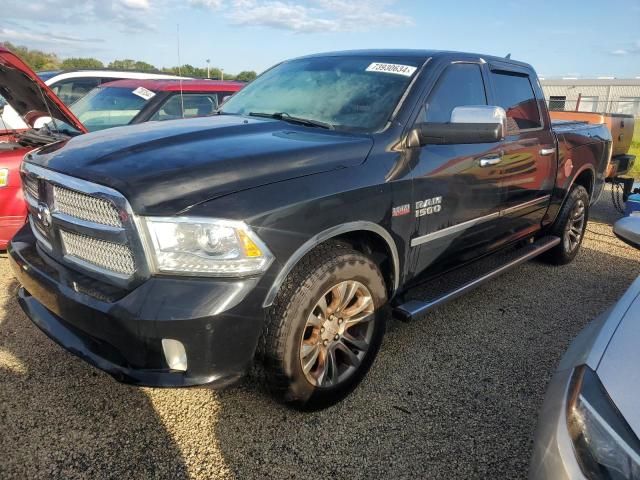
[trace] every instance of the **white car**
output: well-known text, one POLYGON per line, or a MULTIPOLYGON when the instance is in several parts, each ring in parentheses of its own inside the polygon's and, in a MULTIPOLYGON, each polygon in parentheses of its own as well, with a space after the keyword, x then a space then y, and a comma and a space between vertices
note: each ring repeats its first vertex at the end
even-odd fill
MULTIPOLYGON (((37 72, 39 76, 68 107, 94 88, 103 83, 124 79, 178 79, 182 77, 166 74, 137 72, 133 71, 103 70, 84 70, 66 71, 59 70, 53 71, 37 72)), ((29 129, 11 107, 7 105, 2 112, 0 118, 0 131, 7 130, 29 129)), ((47 118, 41 118, 35 128, 40 127, 50 120, 47 118)))
POLYGON ((38 75, 68 107, 91 90, 101 84, 117 80, 126 79, 178 79, 182 77, 173 75, 154 73, 148 73, 129 71, 105 70, 77 70, 73 71, 54 71, 38 72, 38 75))

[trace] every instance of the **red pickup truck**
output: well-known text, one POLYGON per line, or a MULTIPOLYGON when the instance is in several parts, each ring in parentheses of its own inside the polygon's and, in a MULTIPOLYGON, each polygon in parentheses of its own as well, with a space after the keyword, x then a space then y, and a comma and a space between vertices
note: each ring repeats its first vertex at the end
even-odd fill
POLYGON ((123 80, 105 84, 95 89, 70 107, 66 107, 62 102, 28 66, 8 50, 0 47, 0 95, 24 120, 33 129, 21 131, 9 130, 0 123, 0 250, 6 249, 8 241, 25 222, 27 211, 22 192, 19 169, 23 156, 32 149, 90 131, 151 121, 157 121, 211 115, 227 96, 232 95, 245 85, 240 82, 225 82, 205 80, 123 80), (51 116, 56 121, 38 129, 33 128, 47 122, 51 116))

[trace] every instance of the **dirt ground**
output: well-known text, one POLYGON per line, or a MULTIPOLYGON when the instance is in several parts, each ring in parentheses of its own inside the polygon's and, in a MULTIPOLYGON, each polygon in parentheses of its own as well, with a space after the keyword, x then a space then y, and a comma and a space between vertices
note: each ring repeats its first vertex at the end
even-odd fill
POLYGON ((591 320, 617 300, 640 271, 640 253, 619 241, 611 234, 611 224, 617 217, 606 195, 594 209, 582 252, 573 264, 556 269, 533 260, 458 300, 442 307, 418 322, 392 324, 377 361, 365 382, 345 402, 320 413, 302 414, 275 404, 249 381, 220 393, 207 388, 175 389, 135 388, 118 383, 61 349, 31 324, 14 300, 16 287, 5 254, 0 254, 0 479, 51 478, 234 478, 238 479, 263 478, 512 478, 525 477, 537 415, 549 377, 572 338, 591 320))

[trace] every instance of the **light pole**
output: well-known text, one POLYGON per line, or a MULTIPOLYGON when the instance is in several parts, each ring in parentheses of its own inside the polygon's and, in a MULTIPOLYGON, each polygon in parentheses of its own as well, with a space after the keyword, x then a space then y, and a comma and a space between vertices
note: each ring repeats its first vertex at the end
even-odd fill
POLYGON ((210 79, 210 59, 206 59, 207 67, 207 79, 210 79))
POLYGON ((221 75, 221 81, 224 81, 224 69, 222 68, 220 69, 221 75))

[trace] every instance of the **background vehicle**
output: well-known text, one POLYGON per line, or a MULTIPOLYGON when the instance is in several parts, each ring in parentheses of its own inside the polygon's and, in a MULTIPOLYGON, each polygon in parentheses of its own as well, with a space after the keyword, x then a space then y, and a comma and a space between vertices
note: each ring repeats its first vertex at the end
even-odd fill
MULTIPOLYGON (((81 98, 94 88, 104 83, 125 79, 149 80, 154 79, 181 79, 179 76, 157 73, 109 70, 81 70, 67 71, 61 70, 38 72, 38 76, 45 82, 65 105, 69 106, 81 98)), ((12 107, 8 106, 2 118, 14 130, 26 129, 31 128, 21 120, 12 107)), ((36 127, 40 127, 48 120, 44 116, 36 127)))
MULTIPOLYGON (((549 479, 608 478, 635 479, 640 471, 640 393, 639 389, 640 337, 640 277, 631 286, 617 304, 593 322, 573 341, 549 384, 543 407, 539 417, 529 475, 533 479, 549 479)), ((614 226, 614 232, 627 243, 640 249, 640 216, 620 219, 614 226)))
POLYGON ((3 132, 5 136, 0 136, 0 171, 4 177, 0 182, 0 249, 5 249, 10 238, 25 223, 27 212, 20 184, 19 166, 25 154, 30 150, 61 139, 99 129, 154 120, 165 120, 207 115, 212 113, 223 98, 242 88, 242 83, 230 82, 187 80, 125 80, 100 88, 68 109, 46 85, 24 64, 6 49, 0 51, 0 95, 5 92, 15 116, 30 128, 3 132), (56 122, 50 122, 49 110, 59 113, 54 116, 56 122), (34 128, 42 125, 49 121, 45 128, 34 128))
POLYGON ((32 128, 40 121, 53 117, 58 125, 68 125, 76 132, 87 132, 82 125, 67 108, 35 74, 26 64, 8 50, 0 46, 0 94, 7 103, 5 110, 11 109, 12 115, 27 127, 16 130, 8 129, 0 133, 0 250, 5 249, 10 238, 25 223, 27 211, 22 190, 19 172, 19 166, 25 154, 32 149, 69 137, 70 131, 59 131, 55 127, 42 129, 32 128))
POLYGON ((86 127, 90 131, 150 121, 159 121, 212 115, 224 99, 240 90, 245 85, 240 82, 227 82, 208 80, 132 80, 128 79, 107 83, 96 88, 72 105, 70 109, 86 127))
POLYGON ((216 117, 130 126, 114 135, 107 131, 77 137, 31 153, 23 163, 23 179, 28 191, 30 222, 13 238, 9 251, 13 271, 21 284, 19 303, 34 323, 67 349, 123 381, 147 385, 180 386, 208 383, 220 386, 238 379, 256 359, 263 366, 268 385, 279 399, 301 408, 320 408, 340 400, 361 381, 378 353, 390 308, 398 316, 412 319, 539 254, 555 265, 568 263, 577 255, 586 226, 590 202, 600 194, 611 149, 611 135, 605 126, 569 122, 553 128, 535 72, 526 64, 507 59, 452 52, 373 50, 317 55, 284 62, 259 77, 225 103, 216 117), (43 255, 52 270, 45 273, 40 266, 43 255))
POLYGON ((167 74, 129 71, 106 70, 86 70, 60 71, 38 72, 38 75, 66 105, 71 105, 85 95, 94 88, 105 83, 124 79, 147 80, 161 79, 168 80, 181 78, 181 77, 167 74))
POLYGON ((634 179, 625 177, 633 167, 636 159, 635 155, 629 154, 634 134, 635 124, 635 117, 629 114, 607 113, 597 113, 573 111, 550 111, 551 119, 561 121, 583 121, 592 124, 605 124, 611 132, 612 138, 612 157, 606 172, 606 181, 613 183, 621 183, 623 187, 623 200, 625 201, 632 190, 634 179))

